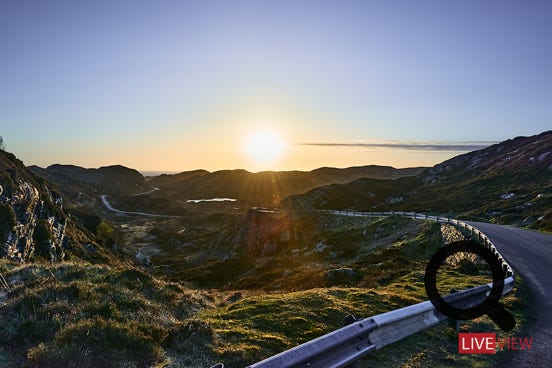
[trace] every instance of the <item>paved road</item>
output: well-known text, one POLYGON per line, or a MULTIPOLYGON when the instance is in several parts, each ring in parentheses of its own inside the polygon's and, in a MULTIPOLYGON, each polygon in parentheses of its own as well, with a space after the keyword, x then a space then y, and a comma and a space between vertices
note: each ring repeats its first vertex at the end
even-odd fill
POLYGON ((137 215, 151 217, 173 218, 177 218, 180 216, 163 215, 131 211, 123 211, 115 209, 110 203, 107 199, 107 195, 100 195, 101 199, 106 208, 112 211, 120 214, 129 215, 137 215))
POLYGON ((140 196, 149 194, 160 190, 160 189, 156 187, 148 191, 140 193, 135 194, 132 196, 140 196))
MULTIPOLYGON (((552 367, 552 236, 532 231, 507 226, 465 221, 467 223, 475 227, 487 235, 509 264, 514 268, 515 272, 521 275, 529 287, 534 299, 533 314, 535 319, 530 326, 526 337, 533 337, 533 345, 531 351, 507 351, 503 359, 498 366, 539 368, 544 367, 552 367)), ((359 213, 338 211, 328 211, 336 215, 357 216, 365 216, 359 213)))
POLYGON ((514 270, 521 275, 528 285, 534 297, 534 314, 536 319, 531 325, 527 336, 535 338, 531 351, 516 351, 508 352, 504 364, 513 367, 552 367, 552 236, 513 227, 465 221, 477 228, 487 235, 514 270))

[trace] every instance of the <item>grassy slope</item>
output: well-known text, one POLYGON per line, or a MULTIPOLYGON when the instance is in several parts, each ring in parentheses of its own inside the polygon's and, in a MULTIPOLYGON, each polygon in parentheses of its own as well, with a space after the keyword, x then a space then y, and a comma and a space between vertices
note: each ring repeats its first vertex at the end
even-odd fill
MULTIPOLYGON (((202 312, 199 317, 214 328, 214 350, 228 367, 241 367, 275 354, 343 326, 343 317, 351 312, 358 316, 366 317, 426 300, 423 284, 423 273, 417 271, 409 274, 384 287, 375 289, 343 288, 328 288, 281 294, 262 295, 245 298, 240 301, 202 312)), ((444 322, 432 328, 389 346, 364 358, 361 366, 380 367, 462 367, 467 366, 488 367, 496 364, 501 355, 491 356, 474 355, 470 356, 457 354, 457 334, 444 322)), ((525 301, 525 285, 521 284, 513 295, 506 297, 503 301, 506 308, 514 313, 518 326, 508 336, 518 334, 523 328, 528 307, 525 301)), ((468 331, 496 331, 494 324, 486 316, 463 324, 462 329, 468 331)), ((489 281, 485 276, 468 276, 454 282, 455 287, 466 288, 489 281)))
MULTIPOLYGON (((342 259, 326 258, 321 253, 316 260, 324 270, 343 264, 363 275, 352 288, 344 287, 352 280, 344 280, 331 287, 313 287, 300 283, 313 276, 312 271, 303 272, 299 263, 288 281, 297 291, 283 285, 276 293, 254 288, 238 292, 190 289, 178 283, 159 280, 136 268, 122 264, 112 266, 92 264, 77 260, 57 264, 41 263, 22 265, 0 261, 0 272, 7 282, 9 293, 0 291, 0 302, 3 320, 0 326, 0 366, 61 367, 101 366, 106 367, 207 367, 220 360, 228 367, 242 367, 342 326, 344 315, 351 313, 365 317, 415 303, 426 299, 423 284, 423 270, 427 258, 440 243, 440 227, 427 222, 415 223, 401 219, 382 219, 369 222, 345 218, 336 222, 321 220, 327 229, 320 234, 332 247, 328 251, 342 251, 342 259), (356 256, 352 256, 351 242, 358 244, 356 256)), ((365 358, 368 366, 465 366, 467 358, 483 367, 493 365, 498 357, 480 356, 472 357, 458 356, 455 352, 457 342, 455 333, 444 332, 440 326, 390 346, 365 358)), ((455 270, 447 270, 441 283, 445 287, 465 288, 489 282, 488 275, 455 277, 455 270)), ((518 323, 523 320, 527 307, 522 293, 506 298, 506 308, 515 312, 518 323)), ((286 262, 275 262, 277 280, 270 279, 260 272, 263 282, 285 282, 281 272, 286 262)), ((495 328, 485 317, 469 327, 470 330, 491 330, 495 328)), ((284 252, 283 260, 298 257, 284 252)), ((311 254, 299 260, 313 262, 311 254)), ((271 266, 266 264, 258 270, 271 266)))
MULTIPOLYGON (((2 322, 0 326, 0 366, 5 367, 24 365, 34 367, 83 367, 92 366, 115 367, 139 367, 162 365, 171 359, 170 351, 182 346, 191 316, 208 303, 201 294, 184 288, 178 284, 162 282, 137 269, 122 267, 114 268, 103 265, 94 265, 83 262, 66 262, 57 264, 41 263, 21 265, 0 261, 0 271, 9 285, 9 294, 0 294, 2 305, 2 322)), ((208 349, 202 355, 204 359, 208 358, 208 349)))
MULTIPOLYGON (((348 263, 340 262, 364 275, 353 288, 342 287, 310 288, 306 277, 289 278, 296 282, 303 283, 303 289, 299 291, 253 295, 203 311, 198 317, 208 323, 214 330, 213 344, 215 352, 228 367, 241 367, 302 343, 342 326, 344 316, 351 313, 365 317, 427 300, 423 284, 423 272, 427 260, 442 243, 439 225, 431 222, 415 222, 399 218, 375 219, 368 224, 357 219, 344 219, 330 227, 323 221, 324 231, 317 232, 327 243, 332 244, 334 251, 355 243, 356 258, 352 249, 344 249, 348 263), (415 234, 406 230, 415 225, 415 234)), ((366 366, 403 367, 418 366, 462 366, 471 365, 485 367, 494 366, 500 356, 461 356, 457 354, 457 333, 444 329, 446 322, 410 338, 387 347, 365 359, 366 366)), ((446 292, 452 288, 464 289, 491 282, 490 274, 485 267, 480 267, 479 275, 471 276, 459 273, 457 268, 445 266, 439 274, 438 288, 446 292)), ((523 329, 528 311, 526 286, 521 282, 519 290, 504 299, 505 307, 514 313, 518 324, 513 334, 523 329)), ((471 331, 493 331, 497 328, 487 317, 463 324, 463 329, 471 331)), ((311 283, 317 274, 312 271, 294 269, 297 275, 310 275, 311 283)), ((283 279, 272 281, 282 285, 283 279)), ((277 262, 273 267, 282 267, 277 262)))

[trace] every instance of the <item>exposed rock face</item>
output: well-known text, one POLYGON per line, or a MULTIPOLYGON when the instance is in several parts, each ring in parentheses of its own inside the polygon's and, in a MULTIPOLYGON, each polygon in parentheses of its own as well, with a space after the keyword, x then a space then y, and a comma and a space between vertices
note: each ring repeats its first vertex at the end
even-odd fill
MULTIPOLYGON (((465 240, 466 238, 457 228, 452 225, 448 224, 441 224, 441 232, 444 243, 450 243, 458 241, 465 240)), ((479 257, 473 253, 463 252, 459 252, 447 257, 446 262, 447 264, 455 266, 458 265, 465 260, 468 260, 474 263, 479 263, 480 261, 479 257)))
POLYGON ((63 259, 65 255, 62 245, 66 242, 65 229, 67 220, 61 211, 62 205, 62 199, 57 193, 44 186, 40 186, 15 157, 0 151, 0 185, 2 189, 0 193, 0 253, 9 259, 22 262, 27 260, 37 253, 43 257, 52 261, 57 261, 63 259))
POLYGON ((243 224, 235 237, 234 242, 244 248, 245 253, 249 256, 254 257, 263 257, 272 255, 279 251, 280 247, 292 241, 292 231, 291 222, 288 216, 282 213, 273 212, 260 209, 251 209, 246 216, 243 224))
MULTIPOLYGON (((21 262, 28 260, 35 252, 41 252, 44 257, 54 261, 62 260, 65 255, 63 245, 65 241, 65 227, 66 221, 65 217, 53 214, 48 205, 45 205, 45 200, 40 197, 38 189, 32 184, 20 179, 16 185, 16 190, 10 196, 0 195, 0 209, 3 221, 0 236, 1 251, 9 259, 21 262)), ((61 202, 53 192, 46 191, 49 200, 61 207, 61 202)))
POLYGON ((441 224, 441 232, 444 243, 451 243, 457 241, 464 240, 465 238, 463 234, 455 227, 453 225, 447 224, 441 224))

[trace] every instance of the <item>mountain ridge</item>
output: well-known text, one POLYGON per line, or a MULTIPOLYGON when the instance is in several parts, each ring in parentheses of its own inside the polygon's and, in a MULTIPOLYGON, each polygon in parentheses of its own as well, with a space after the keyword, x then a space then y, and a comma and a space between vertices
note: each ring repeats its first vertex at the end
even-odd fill
POLYGON ((147 197, 154 200, 171 201, 220 197, 227 198, 235 198, 245 203, 245 206, 254 206, 275 207, 281 199, 291 194, 297 194, 325 184, 348 182, 363 177, 386 179, 396 179, 406 176, 416 175, 425 169, 420 167, 398 169, 388 166, 368 165, 340 169, 324 167, 308 171, 265 171, 253 173, 243 169, 222 170, 211 172, 204 170, 196 170, 173 174, 163 174, 145 179, 138 171, 118 165, 92 169, 87 169, 72 165, 54 164, 45 169, 34 166, 29 167, 32 171, 56 183, 69 198, 74 200, 83 194, 91 198, 98 194, 113 194, 128 197, 119 204, 134 209, 145 202, 152 203, 145 198, 136 198, 132 196, 139 193, 148 193, 147 197))
POLYGON ((432 213, 450 213, 463 216, 469 219, 532 227, 536 229, 552 231, 552 178, 552 131, 547 131, 534 136, 513 138, 485 148, 454 157, 425 170, 416 176, 398 179, 387 183, 376 180, 359 179, 345 184, 334 184, 313 189, 301 195, 292 195, 281 201, 280 208, 287 209, 311 208, 318 209, 354 209, 368 211, 405 210, 432 213))

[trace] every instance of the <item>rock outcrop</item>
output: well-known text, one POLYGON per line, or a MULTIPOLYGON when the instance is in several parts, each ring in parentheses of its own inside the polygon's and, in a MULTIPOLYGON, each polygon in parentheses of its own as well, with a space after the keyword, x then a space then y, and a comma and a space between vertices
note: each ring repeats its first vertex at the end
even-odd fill
POLYGON ((290 218, 286 214, 255 208, 248 212, 241 227, 234 238, 234 243, 238 244, 246 255, 252 257, 261 257, 270 256, 278 252, 282 246, 289 244, 292 239, 293 231, 290 218))
POLYGON ((65 257, 64 245, 67 241, 65 231, 67 220, 62 211, 62 198, 58 193, 52 190, 35 178, 26 169, 23 164, 12 155, 0 150, 0 185, 2 189, 0 193, 0 251, 6 258, 21 262, 28 260, 35 254, 52 261, 58 261, 65 257))
POLYGON ((77 257, 95 259, 105 259, 105 252, 97 252, 91 253, 83 244, 95 242, 63 211, 63 200, 58 191, 42 178, 32 173, 13 154, 0 150, 0 256, 18 262, 25 262, 37 257, 53 262, 63 260, 70 252, 77 257))
MULTIPOLYGON (((22 262, 32 257, 33 253, 37 252, 55 262, 64 258, 63 244, 66 240, 65 235, 66 218, 53 213, 45 202, 48 199, 41 199, 38 189, 30 183, 19 179, 16 184, 17 190, 10 196, 0 196, 1 209, 3 218, 8 219, 3 225, 3 239, 4 245, 2 250, 9 259, 22 262)), ((51 202, 56 203, 61 210, 61 199, 49 190, 46 194, 51 202)))

